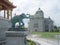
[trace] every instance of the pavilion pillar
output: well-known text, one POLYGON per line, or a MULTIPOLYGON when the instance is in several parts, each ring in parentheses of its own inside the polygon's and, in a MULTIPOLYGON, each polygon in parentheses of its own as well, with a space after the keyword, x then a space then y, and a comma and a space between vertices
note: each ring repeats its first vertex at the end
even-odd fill
POLYGON ((6 18, 6 10, 4 10, 4 18, 6 18))
POLYGON ((12 10, 11 8, 10 13, 11 19, 12 17, 12 10))
POLYGON ((12 9, 8 10, 7 11, 7 19, 11 19, 12 17, 12 9))
POLYGON ((9 10, 7 10, 7 19, 9 19, 9 10))

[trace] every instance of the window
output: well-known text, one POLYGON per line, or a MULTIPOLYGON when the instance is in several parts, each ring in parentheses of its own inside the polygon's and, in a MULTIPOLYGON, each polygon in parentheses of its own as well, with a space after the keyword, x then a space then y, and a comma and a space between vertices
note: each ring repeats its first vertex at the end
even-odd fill
POLYGON ((34 26, 34 28, 38 28, 38 23, 35 23, 34 26))
POLYGON ((35 32, 37 32, 37 29, 35 29, 35 32))

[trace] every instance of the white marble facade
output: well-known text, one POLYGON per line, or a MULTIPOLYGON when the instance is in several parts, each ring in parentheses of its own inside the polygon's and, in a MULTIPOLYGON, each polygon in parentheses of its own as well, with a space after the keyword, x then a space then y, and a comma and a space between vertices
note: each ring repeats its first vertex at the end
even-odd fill
POLYGON ((34 15, 30 15, 30 17, 29 28, 28 28, 30 32, 45 32, 47 30, 49 31, 53 30, 53 21, 52 20, 48 18, 44 18, 44 12, 39 8, 34 15), (47 24, 48 26, 49 27, 46 26, 47 24), (46 21, 46 19, 47 19, 47 20, 46 21), (46 29, 46 28, 47 28, 47 29, 46 29))
POLYGON ((35 14, 30 16, 29 29, 31 31, 43 32, 44 30, 44 13, 43 12, 39 7, 38 12, 37 10, 35 14))

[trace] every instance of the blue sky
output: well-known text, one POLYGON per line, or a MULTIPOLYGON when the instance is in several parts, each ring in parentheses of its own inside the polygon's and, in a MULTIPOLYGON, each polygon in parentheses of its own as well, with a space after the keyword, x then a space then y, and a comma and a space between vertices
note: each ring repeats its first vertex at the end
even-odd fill
MULTIPOLYGON (((41 11, 42 9, 44 13, 44 17, 48 18, 50 16, 53 21, 54 19, 54 24, 58 26, 60 26, 60 0, 10 0, 16 7, 17 5, 17 8, 13 10, 13 14, 17 13, 16 14, 26 13, 27 15, 27 13, 33 15, 34 15, 34 13, 39 9, 37 8, 41 8, 41 11)), ((25 21, 26 23, 26 20, 25 21)), ((27 22, 28 22, 28 21, 27 20, 27 22)))

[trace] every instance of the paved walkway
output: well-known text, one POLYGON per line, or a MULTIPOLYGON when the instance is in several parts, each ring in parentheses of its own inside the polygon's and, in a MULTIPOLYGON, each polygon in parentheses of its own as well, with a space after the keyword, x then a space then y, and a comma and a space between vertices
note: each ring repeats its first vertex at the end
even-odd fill
POLYGON ((27 39, 37 42, 42 45, 60 45, 59 42, 60 44, 60 40, 56 40, 50 39, 41 38, 37 35, 30 35, 26 37, 28 38, 27 39))

